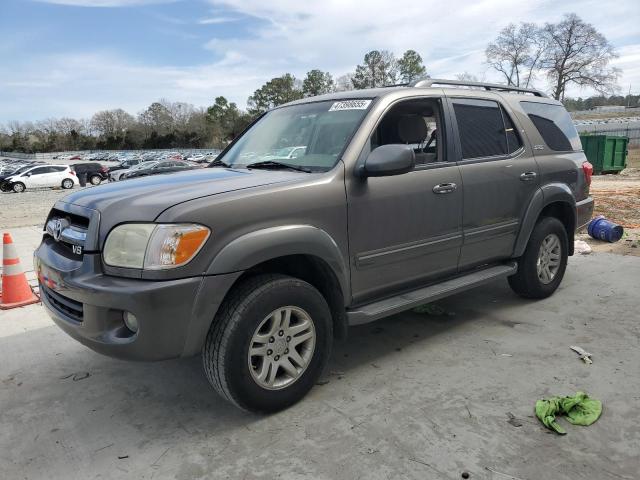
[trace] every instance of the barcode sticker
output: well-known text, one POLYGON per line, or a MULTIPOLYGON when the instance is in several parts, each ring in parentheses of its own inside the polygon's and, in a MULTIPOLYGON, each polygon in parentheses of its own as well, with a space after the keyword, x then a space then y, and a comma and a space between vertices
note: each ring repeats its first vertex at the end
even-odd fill
POLYGON ((368 99, 366 100, 351 100, 334 102, 328 111, 356 110, 362 110, 367 109, 372 100, 368 99))

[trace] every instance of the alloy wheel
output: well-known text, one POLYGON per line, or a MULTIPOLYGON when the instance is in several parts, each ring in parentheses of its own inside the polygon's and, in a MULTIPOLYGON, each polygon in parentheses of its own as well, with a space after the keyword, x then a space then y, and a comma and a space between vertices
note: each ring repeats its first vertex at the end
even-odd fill
POLYGON ((301 377, 311 361, 315 349, 316 335, 314 323, 309 314, 299 307, 287 306, 276 309, 270 313, 259 325, 252 336, 248 354, 249 369, 254 380, 261 387, 270 390, 278 390, 289 386, 301 377))
POLYGON ((545 237, 540 246, 536 266, 537 274, 540 281, 545 284, 548 284, 552 282, 556 276, 560 267, 561 257, 561 245, 559 237, 556 234, 552 233, 545 237))

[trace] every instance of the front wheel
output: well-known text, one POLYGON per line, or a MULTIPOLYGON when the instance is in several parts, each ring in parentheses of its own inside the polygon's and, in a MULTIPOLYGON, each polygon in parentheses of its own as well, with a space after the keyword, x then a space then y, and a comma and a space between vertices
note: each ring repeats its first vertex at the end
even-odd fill
POLYGON ((62 182, 62 188, 65 189, 69 189, 73 188, 74 184, 73 180, 69 179, 64 179, 62 182))
POLYGON ((312 285, 296 278, 280 275, 258 275, 244 281, 233 290, 222 306, 209 331, 202 354, 205 373, 209 381, 218 393, 239 407, 250 411, 268 413, 283 409, 302 399, 316 382, 324 369, 330 353, 332 340, 332 324, 330 310, 323 296, 312 285))
POLYGON ((544 217, 539 219, 535 226, 523 255, 518 262, 518 272, 508 279, 511 288, 518 294, 526 298, 534 298, 538 299, 545 298, 553 294, 561 282, 565 272, 568 258, 568 242, 567 233, 563 224, 556 217, 544 217))
POLYGON ((20 193, 24 192, 26 187, 25 186, 23 183, 19 182, 13 184, 12 190, 16 193, 20 193))

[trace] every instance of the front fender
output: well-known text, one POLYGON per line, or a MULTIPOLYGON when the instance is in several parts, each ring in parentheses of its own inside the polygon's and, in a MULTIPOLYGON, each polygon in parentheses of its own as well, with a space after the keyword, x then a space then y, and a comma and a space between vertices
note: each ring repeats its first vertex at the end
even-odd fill
POLYGON ((575 207, 576 205, 575 198, 571 190, 566 184, 558 183, 551 183, 543 186, 536 191, 533 196, 525 213, 517 239, 514 248, 513 257, 519 257, 523 254, 532 231, 541 213, 546 206, 550 204, 559 202, 569 204, 575 216, 575 207))
POLYGON ((205 275, 216 275, 242 271, 269 260, 290 255, 311 255, 325 261, 330 267, 338 280, 344 299, 350 298, 349 281, 349 272, 339 248, 331 236, 323 230, 310 225, 287 225, 267 228, 248 233, 237 238, 226 245, 212 261, 205 275))

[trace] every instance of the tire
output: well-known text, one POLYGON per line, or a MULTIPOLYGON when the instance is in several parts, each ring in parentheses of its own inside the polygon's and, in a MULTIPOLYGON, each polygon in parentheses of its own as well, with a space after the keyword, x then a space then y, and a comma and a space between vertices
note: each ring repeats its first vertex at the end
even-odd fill
POLYGON ((540 299, 548 297, 555 292, 562 280, 566 269, 568 257, 568 240, 565 228, 561 221, 554 217, 542 217, 537 222, 532 232, 523 256, 518 259, 518 273, 508 278, 509 284, 514 292, 525 298, 540 299), (538 265, 539 258, 541 263, 539 270, 538 265))
MULTIPOLYGON (((332 346, 332 322, 330 310, 324 298, 313 286, 299 279, 282 275, 266 274, 249 278, 234 288, 223 303, 208 333, 202 353, 205 374, 210 383, 221 396, 242 409, 253 412, 270 413, 284 409, 302 399, 315 384, 325 368, 332 346), (269 331, 273 324, 270 320, 272 312, 291 309, 291 324, 294 329, 301 329, 307 323, 307 330, 299 332, 288 330, 292 336, 277 336, 281 331, 275 330, 272 338, 269 331), (278 354, 282 355, 280 362, 286 361, 301 373, 295 378, 279 364, 275 370, 276 380, 269 388, 260 384, 259 376, 265 365, 278 358, 278 354), (295 339, 307 336, 309 331, 315 335, 312 348, 310 339, 293 347, 300 359, 306 359, 306 367, 301 367, 290 359, 289 350, 295 339), (264 344, 263 354, 249 357, 249 348, 258 345, 254 339, 258 337, 266 339, 258 343, 264 344)), ((264 380, 267 384, 272 375, 266 375, 264 380)), ((263 349, 259 346, 254 351, 263 349)))
POLYGON ((74 184, 73 180, 67 178, 63 180, 61 185, 63 189, 69 189, 73 188, 74 184))
POLYGON ((20 193, 24 192, 26 188, 25 185, 21 182, 17 182, 13 184, 12 189, 15 193, 20 193))
POLYGON ((89 180, 91 184, 95 186, 99 185, 102 181, 102 178, 98 175, 92 175, 89 180))

